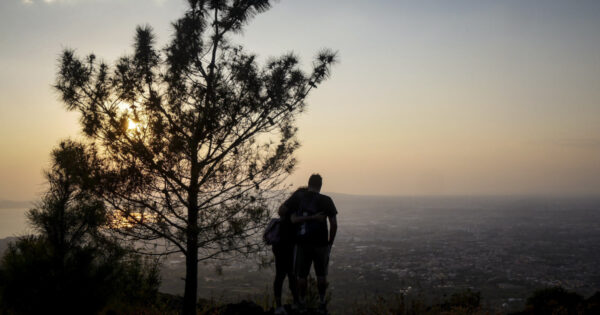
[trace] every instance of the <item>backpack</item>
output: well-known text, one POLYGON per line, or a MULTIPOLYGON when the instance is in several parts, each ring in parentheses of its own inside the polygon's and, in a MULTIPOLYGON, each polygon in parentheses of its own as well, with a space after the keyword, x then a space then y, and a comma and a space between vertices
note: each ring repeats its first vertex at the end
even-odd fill
POLYGON ((277 245, 281 240, 280 230, 281 226, 281 219, 275 218, 270 221, 265 230, 263 234, 263 241, 268 245, 277 245))

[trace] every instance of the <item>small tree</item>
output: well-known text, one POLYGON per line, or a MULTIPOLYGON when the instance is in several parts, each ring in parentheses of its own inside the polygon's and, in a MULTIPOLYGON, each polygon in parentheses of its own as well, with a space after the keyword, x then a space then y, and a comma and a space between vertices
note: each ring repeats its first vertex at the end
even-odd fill
POLYGON ((125 250, 103 235, 102 230, 107 221, 104 203, 92 195, 80 180, 86 178, 93 163, 93 155, 88 155, 83 145, 67 141, 52 152, 52 167, 46 174, 49 186, 48 190, 39 205, 27 213, 29 221, 38 234, 21 237, 7 249, 0 262, 0 296, 3 306, 11 312, 31 314, 43 313, 60 314, 95 313, 112 301, 120 303, 127 299, 127 304, 136 299, 152 297, 157 292, 159 281, 156 266, 149 266, 138 257, 127 255, 125 250))
POLYGON ((189 8, 182 17, 173 24, 174 36, 164 50, 156 50, 151 27, 137 27, 133 55, 120 58, 112 68, 103 62, 98 63, 93 54, 81 60, 69 49, 62 54, 56 85, 68 110, 80 111, 83 130, 92 144, 96 145, 103 164, 98 179, 97 192, 110 207, 112 215, 125 223, 114 225, 120 234, 133 240, 148 241, 148 246, 139 246, 137 250, 151 254, 183 253, 186 257, 184 313, 194 314, 197 295, 197 262, 234 252, 248 254, 258 249, 258 239, 253 237, 269 217, 269 195, 295 167, 293 153, 297 147, 295 118, 305 107, 304 101, 310 90, 326 79, 336 54, 326 49, 317 55, 311 72, 307 74, 300 70, 297 58, 291 54, 272 59, 260 68, 255 57, 229 42, 229 34, 238 33, 251 17, 268 9, 271 2, 267 0, 189 0, 189 8), (164 247, 157 247, 157 239, 165 240, 164 247))
POLYGON ((84 186, 91 170, 94 166, 94 152, 87 152, 84 145, 70 141, 63 141, 52 153, 52 167, 45 174, 49 187, 40 204, 28 211, 27 216, 30 225, 51 244, 57 267, 63 265, 74 248, 82 248, 88 246, 100 246, 107 241, 101 233, 101 227, 107 223, 106 209, 102 201, 94 196, 91 191, 84 186))
POLYGON ((550 288, 540 289, 535 291, 531 296, 527 298, 526 305, 525 314, 583 314, 586 306, 585 303, 585 299, 580 295, 574 292, 571 292, 561 287, 552 287, 550 288))

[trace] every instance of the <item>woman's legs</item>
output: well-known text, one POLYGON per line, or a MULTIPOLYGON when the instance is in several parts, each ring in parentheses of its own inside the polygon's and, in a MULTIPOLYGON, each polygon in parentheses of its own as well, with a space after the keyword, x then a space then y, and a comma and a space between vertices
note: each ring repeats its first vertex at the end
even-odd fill
POLYGON ((278 308, 282 305, 281 299, 283 283, 287 275, 288 279, 288 284, 294 300, 294 304, 298 302, 298 290, 297 283, 293 268, 294 264, 294 254, 292 245, 284 245, 280 246, 273 246, 273 251, 275 258, 276 273, 274 283, 274 289, 275 301, 278 308))
POLYGON ((282 305, 282 290, 283 282, 285 278, 285 274, 281 275, 277 273, 274 282, 274 290, 276 306, 279 307, 282 305))
POLYGON ((276 273, 274 282, 273 287, 274 285, 274 293, 276 305, 279 308, 282 304, 281 300, 283 283, 287 273, 285 266, 286 263, 285 258, 284 248, 274 245, 272 249, 274 254, 275 260, 275 265, 276 273))
POLYGON ((289 287, 293 297, 294 304, 298 304, 299 300, 298 291, 298 285, 296 277, 292 269, 286 274, 288 275, 288 279, 289 287))

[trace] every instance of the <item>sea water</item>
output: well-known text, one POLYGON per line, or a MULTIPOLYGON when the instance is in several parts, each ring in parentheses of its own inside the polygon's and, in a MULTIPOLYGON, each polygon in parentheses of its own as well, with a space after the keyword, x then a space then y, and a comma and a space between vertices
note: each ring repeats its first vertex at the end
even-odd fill
POLYGON ((18 236, 26 234, 32 229, 28 226, 26 216, 27 208, 4 208, 0 210, 0 239, 13 236, 18 236))

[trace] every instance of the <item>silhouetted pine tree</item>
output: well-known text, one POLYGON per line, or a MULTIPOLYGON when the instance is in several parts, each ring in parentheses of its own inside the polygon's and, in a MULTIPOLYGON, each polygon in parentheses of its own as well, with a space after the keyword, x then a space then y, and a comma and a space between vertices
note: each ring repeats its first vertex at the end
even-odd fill
POLYGON ((243 47, 229 43, 228 34, 238 33, 253 16, 270 8, 270 0, 189 0, 189 8, 182 17, 173 24, 174 33, 171 41, 164 50, 156 50, 151 27, 137 27, 133 54, 119 59, 113 67, 97 61, 93 54, 81 60, 70 50, 63 51, 56 86, 68 110, 80 111, 82 127, 90 143, 96 146, 103 165, 96 193, 105 201, 114 217, 127 223, 114 226, 121 235, 131 239, 148 241, 148 246, 137 249, 151 254, 182 252, 186 257, 184 308, 186 314, 195 313, 198 262, 234 252, 248 254, 259 249, 258 238, 253 238, 269 217, 267 192, 279 187, 284 177, 294 169, 293 153, 299 145, 295 137, 295 117, 305 109, 304 101, 309 91, 326 79, 336 55, 327 49, 317 54, 311 73, 300 71, 297 58, 291 53, 272 59, 262 67, 257 64, 255 56, 244 51, 243 47), (156 245, 158 239, 165 240, 164 247, 156 245))
POLYGON ((84 145, 66 141, 52 152, 52 167, 46 174, 49 187, 40 204, 28 212, 29 223, 39 234, 21 237, 7 249, 0 262, 0 307, 19 314, 88 314, 98 312, 111 302, 130 304, 143 299, 152 299, 157 291, 159 283, 157 266, 145 263, 140 257, 128 255, 125 250, 103 234, 102 230, 107 221, 104 204, 87 190, 81 180, 87 178, 94 156, 87 154, 84 145))

